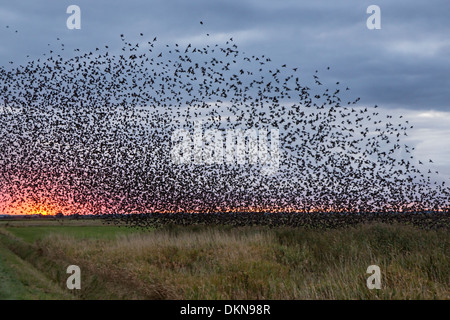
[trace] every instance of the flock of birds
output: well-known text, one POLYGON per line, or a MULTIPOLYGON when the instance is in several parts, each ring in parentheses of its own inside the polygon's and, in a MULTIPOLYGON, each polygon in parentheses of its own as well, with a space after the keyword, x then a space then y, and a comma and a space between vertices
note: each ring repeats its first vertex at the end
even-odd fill
POLYGON ((381 113, 377 107, 360 107, 358 98, 346 102, 342 96, 350 95, 349 88, 337 83, 328 89, 317 71, 311 76, 304 76, 299 68, 284 64, 278 65, 265 55, 253 55, 242 52, 232 38, 220 44, 211 44, 205 39, 204 46, 185 43, 160 44, 157 37, 148 37, 141 33, 137 42, 130 42, 121 34, 121 49, 111 51, 107 46, 83 53, 77 48, 69 58, 54 48, 46 55, 18 66, 0 66, 0 209, 5 212, 12 207, 19 214, 24 203, 67 214, 88 214, 109 215, 127 220, 132 216, 141 221, 150 216, 179 214, 183 221, 202 216, 207 220, 211 213, 227 213, 225 221, 239 213, 242 220, 251 221, 249 213, 257 213, 258 219, 280 215, 286 221, 300 213, 331 212, 360 217, 362 213, 449 211, 450 190, 445 182, 437 183, 414 160, 413 149, 401 142, 411 127, 410 122, 381 113), (280 133, 280 169, 274 175, 261 175, 261 164, 174 164, 171 158, 172 133, 179 129, 192 131, 197 120, 202 120, 204 130, 254 129, 258 130, 276 128, 280 133))
POLYGON ((286 227, 312 229, 324 229, 347 228, 366 223, 405 224, 428 230, 450 229, 449 219, 450 217, 448 212, 423 212, 419 213, 403 212, 367 212, 363 213, 341 212, 330 214, 319 213, 317 214, 307 214, 300 212, 275 212, 259 213, 247 212, 213 213, 192 214, 186 213, 168 213, 166 214, 154 213, 123 215, 118 220, 116 216, 106 215, 103 217, 106 223, 137 228, 158 228, 165 227, 170 229, 175 226, 227 226, 238 227, 261 226, 273 228, 280 227, 286 227))

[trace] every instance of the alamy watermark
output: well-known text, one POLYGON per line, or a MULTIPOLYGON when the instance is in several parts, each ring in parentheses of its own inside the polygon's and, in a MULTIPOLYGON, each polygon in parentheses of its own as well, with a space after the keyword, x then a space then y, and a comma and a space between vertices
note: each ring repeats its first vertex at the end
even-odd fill
POLYGON ((77 289, 81 289, 81 270, 79 266, 75 265, 71 265, 67 267, 66 273, 71 274, 68 278, 66 282, 66 285, 69 290, 77 289))
POLYGON ((202 120, 194 121, 194 128, 193 133, 186 129, 179 129, 173 132, 172 139, 171 160, 176 164, 193 164, 200 165, 223 164, 235 164, 239 165, 248 164, 261 165, 261 169, 260 173, 264 175, 271 175, 276 173, 279 169, 280 159, 279 141, 280 137, 279 129, 249 129, 245 130, 241 129, 229 129, 225 130, 211 129, 203 131, 202 126, 202 120))
POLYGON ((66 12, 68 14, 72 14, 67 18, 66 22, 66 25, 69 30, 77 29, 81 29, 81 10, 79 6, 75 5, 70 5, 69 7, 68 5, 66 12))
POLYGON ((367 288, 371 290, 376 289, 381 289, 381 270, 379 266, 375 265, 370 265, 365 272, 372 275, 368 277, 366 282, 367 288))
POLYGON ((366 9, 367 14, 372 14, 367 18, 366 25, 369 30, 380 29, 381 29, 381 10, 379 6, 377 5, 371 5, 366 9))

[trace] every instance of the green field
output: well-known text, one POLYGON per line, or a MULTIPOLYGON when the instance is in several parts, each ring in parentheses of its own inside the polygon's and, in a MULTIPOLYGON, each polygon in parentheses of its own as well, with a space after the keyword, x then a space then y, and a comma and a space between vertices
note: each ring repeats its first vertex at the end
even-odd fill
POLYGON ((449 248, 450 236, 447 230, 423 230, 411 226, 378 224, 362 225, 352 228, 328 230, 317 230, 296 228, 236 227, 216 226, 166 227, 159 229, 146 230, 107 225, 98 220, 36 220, 0 221, 0 299, 450 299, 449 248), (66 267, 77 264, 81 269, 81 290, 66 289, 66 267), (378 265, 381 270, 382 289, 369 290, 366 285, 368 265, 378 265))

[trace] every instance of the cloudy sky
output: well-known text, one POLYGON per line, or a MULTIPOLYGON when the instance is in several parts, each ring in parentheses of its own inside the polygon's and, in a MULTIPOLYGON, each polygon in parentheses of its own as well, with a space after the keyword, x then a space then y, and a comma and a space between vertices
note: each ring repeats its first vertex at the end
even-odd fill
POLYGON ((18 0, 0 3, 0 66, 16 65, 41 57, 50 50, 60 50, 63 42, 65 50, 62 55, 71 56, 75 47, 85 52, 107 44, 112 52, 120 50, 120 34, 125 34, 128 40, 140 40, 139 33, 143 32, 149 39, 155 36, 163 43, 191 43, 195 45, 219 42, 232 37, 241 50, 249 54, 266 55, 276 63, 298 67, 305 74, 312 75, 316 69, 320 71, 321 81, 328 83, 339 81, 350 88, 355 97, 361 97, 361 105, 372 106, 376 104, 386 113, 405 116, 414 127, 408 137, 408 143, 416 148, 416 157, 422 159, 434 158, 434 168, 440 170, 442 177, 450 178, 450 87, 450 26, 448 14, 450 6, 447 0, 426 1, 400 0, 396 1, 334 0, 309 1, 289 0, 229 0, 225 1, 197 0, 126 1, 100 0, 63 0, 31 1, 18 0), (78 5, 81 9, 81 30, 69 30, 66 26, 67 15, 66 10, 69 5, 78 5), (381 30, 369 30, 365 24, 370 15, 366 11, 369 5, 378 5, 381 10, 381 30))

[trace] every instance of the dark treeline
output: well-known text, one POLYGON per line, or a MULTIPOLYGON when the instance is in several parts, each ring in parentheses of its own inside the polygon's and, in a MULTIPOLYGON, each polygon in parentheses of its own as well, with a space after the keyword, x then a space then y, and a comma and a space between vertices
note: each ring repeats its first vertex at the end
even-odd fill
POLYGON ((254 226, 307 228, 324 229, 344 228, 368 223, 405 224, 429 230, 444 229, 450 229, 450 211, 443 212, 377 212, 355 213, 297 213, 289 212, 269 213, 247 212, 225 213, 159 213, 137 214, 114 216, 116 215, 105 215, 104 218, 107 223, 124 223, 128 226, 133 227, 141 227, 146 228, 150 227, 185 226, 199 225, 210 226, 228 226, 237 227, 254 226))

